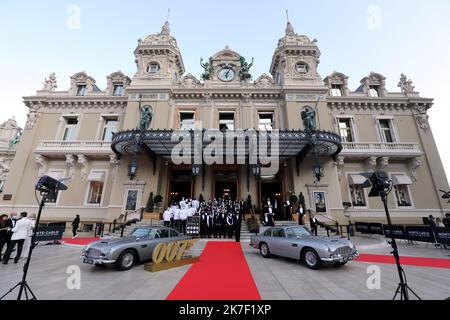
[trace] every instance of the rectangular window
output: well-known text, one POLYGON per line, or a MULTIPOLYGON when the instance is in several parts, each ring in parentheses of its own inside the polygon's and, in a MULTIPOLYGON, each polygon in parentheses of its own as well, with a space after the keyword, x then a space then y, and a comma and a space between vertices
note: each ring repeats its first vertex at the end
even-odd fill
POLYGON ((398 205, 398 207, 412 207, 411 196, 410 198, 409 190, 407 185, 397 185, 393 187, 395 188, 394 189, 398 205))
POLYGON ((331 95, 334 96, 338 97, 342 96, 342 90, 341 85, 339 85, 333 84, 331 90, 331 95))
POLYGON ((231 131, 235 130, 235 124, 234 117, 234 113, 219 113, 219 129, 220 131, 224 131, 231 130, 231 131))
POLYGON ((259 122, 258 129, 261 131, 272 131, 274 128, 274 114, 272 113, 260 113, 258 114, 259 118, 259 122))
POLYGON ((192 112, 181 112, 180 115, 180 129, 183 130, 195 130, 195 114, 192 112))
POLYGON ((369 96, 372 97, 380 97, 380 93, 379 86, 374 85, 370 85, 372 86, 369 86, 369 96))
POLYGON ((103 193, 103 189, 104 183, 101 181, 91 181, 90 184, 89 196, 88 200, 88 204, 101 204, 102 195, 103 193))
POLYGON ((77 129, 78 125, 78 118, 74 117, 66 117, 65 120, 65 125, 63 135, 63 140, 66 141, 71 141, 75 140, 76 136, 77 129))
POLYGON ((344 143, 355 142, 352 125, 352 119, 350 118, 340 118, 338 119, 340 135, 344 143))
POLYGON ((391 119, 380 119, 378 120, 380 132, 382 142, 391 143, 395 142, 394 136, 393 123, 391 119))
POLYGON ((350 187, 351 199, 353 207, 366 207, 367 205, 366 201, 365 196, 364 190, 361 185, 351 185, 350 187))
POLYGON ((105 118, 104 121, 104 125, 102 133, 102 141, 112 141, 112 138, 113 134, 118 132, 118 118, 114 118, 105 118))
POLYGON ((124 86, 122 85, 114 85, 113 95, 116 96, 123 96, 124 92, 124 86))
POLYGON ((85 96, 87 91, 87 86, 85 85, 78 85, 77 88, 77 96, 85 96))

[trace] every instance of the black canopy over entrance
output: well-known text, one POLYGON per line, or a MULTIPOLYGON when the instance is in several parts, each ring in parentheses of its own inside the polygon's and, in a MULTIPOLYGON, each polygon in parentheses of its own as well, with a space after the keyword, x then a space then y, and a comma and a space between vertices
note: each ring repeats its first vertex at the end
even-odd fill
MULTIPOLYGON (((331 132, 319 131, 310 132, 296 131, 278 131, 274 132, 260 131, 253 131, 256 135, 257 144, 262 139, 267 139, 270 150, 272 145, 271 140, 276 138, 278 142, 279 156, 279 160, 286 160, 294 158, 298 160, 297 164, 309 153, 314 152, 317 156, 326 157, 326 156, 333 157, 339 154, 342 149, 341 139, 339 135, 331 132)), ((143 131, 137 129, 116 133, 112 140, 112 150, 119 156, 128 154, 132 155, 145 151, 154 159, 158 156, 167 159, 171 159, 172 151, 179 143, 179 139, 171 139, 175 135, 180 135, 180 131, 169 130, 151 130, 143 131)), ((210 142, 204 142, 202 138, 206 131, 203 131, 181 131, 185 135, 187 134, 191 136, 191 146, 194 153, 201 150, 195 149, 195 141, 199 141, 203 152, 210 142)), ((235 154, 242 150, 248 159, 250 150, 248 140, 245 144, 245 151, 237 148, 243 147, 235 143, 235 154)), ((237 139, 244 135, 250 131, 241 131, 237 134, 237 139)), ((224 148, 226 147, 225 138, 224 136, 224 148)))

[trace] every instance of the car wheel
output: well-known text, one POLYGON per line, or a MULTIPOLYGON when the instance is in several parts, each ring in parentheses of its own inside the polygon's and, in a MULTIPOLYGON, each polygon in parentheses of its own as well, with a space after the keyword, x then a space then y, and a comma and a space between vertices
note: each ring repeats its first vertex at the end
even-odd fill
POLYGON ((119 270, 124 271, 128 270, 132 268, 135 262, 136 258, 135 253, 131 250, 124 250, 126 251, 122 252, 117 261, 116 264, 119 270))
POLYGON ((321 262, 320 258, 315 250, 311 249, 306 249, 304 253, 303 254, 303 260, 308 268, 316 270, 320 268, 321 264, 321 262))
POLYGON ((260 246, 260 251, 261 255, 265 258, 270 258, 271 255, 270 252, 268 245, 266 243, 262 243, 260 246))

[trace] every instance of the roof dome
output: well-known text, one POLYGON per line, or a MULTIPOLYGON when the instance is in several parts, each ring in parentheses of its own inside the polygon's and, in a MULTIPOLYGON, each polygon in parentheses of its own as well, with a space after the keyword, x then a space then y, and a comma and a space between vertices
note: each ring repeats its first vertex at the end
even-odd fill
POLYGON ((171 45, 177 47, 177 43, 175 37, 171 36, 170 33, 170 25, 168 21, 166 21, 162 27, 161 31, 160 33, 154 34, 148 36, 143 40, 140 39, 139 42, 140 45, 171 45))

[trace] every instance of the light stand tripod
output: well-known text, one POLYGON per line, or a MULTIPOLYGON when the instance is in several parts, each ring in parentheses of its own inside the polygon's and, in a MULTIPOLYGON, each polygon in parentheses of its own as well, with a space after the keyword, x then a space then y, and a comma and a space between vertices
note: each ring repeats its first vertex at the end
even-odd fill
POLYGON ((387 202, 387 195, 386 191, 381 191, 379 194, 383 203, 386 214, 391 237, 391 245, 393 249, 392 253, 395 259, 400 280, 400 282, 393 299, 395 301, 400 293, 400 300, 409 300, 409 292, 411 292, 414 296, 420 300, 423 300, 408 286, 405 273, 400 263, 400 259, 394 233, 393 232, 393 228, 387 202))
POLYGON ((35 227, 32 238, 31 239, 31 243, 28 255, 27 260, 24 266, 22 279, 17 285, 12 288, 5 294, 0 298, 2 300, 11 293, 17 288, 19 288, 19 292, 17 300, 21 300, 24 293, 26 300, 38 300, 29 286, 26 280, 30 264, 31 258, 35 243, 36 235, 36 231, 39 225, 41 214, 47 200, 47 194, 43 194, 39 207, 38 215, 36 220, 35 227))

